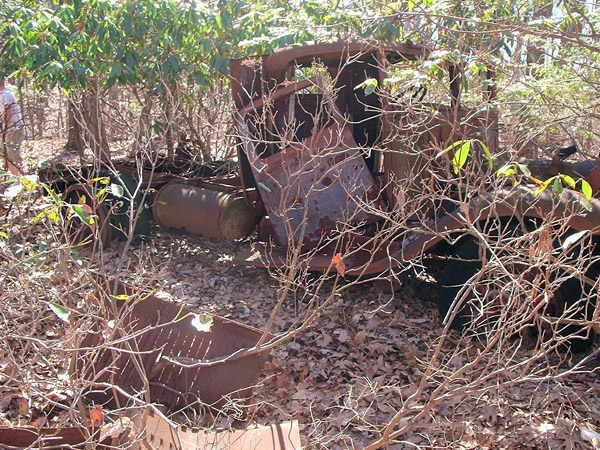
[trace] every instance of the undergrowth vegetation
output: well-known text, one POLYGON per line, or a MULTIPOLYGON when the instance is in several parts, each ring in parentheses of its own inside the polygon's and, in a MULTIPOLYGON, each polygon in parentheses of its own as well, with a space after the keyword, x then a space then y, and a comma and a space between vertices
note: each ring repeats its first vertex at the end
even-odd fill
MULTIPOLYGON (((303 446, 318 449, 368 448, 598 448, 600 420, 597 337, 600 330, 598 224, 584 221, 600 213, 590 175, 598 158, 598 70, 600 10, 594 2, 447 2, 311 1, 119 2, 96 0, 65 3, 12 0, 0 6, 0 73, 20 96, 29 137, 22 149, 25 161, 20 174, 0 173, 0 303, 0 426, 104 426, 104 432, 139 438, 140 426, 117 421, 138 406, 166 414, 172 422, 194 427, 228 429, 291 419, 300 420, 303 446), (265 92, 264 105, 252 109, 252 125, 270 131, 261 143, 236 124, 228 59, 268 53, 293 42, 338 39, 412 41, 429 49, 409 64, 378 60, 372 69, 387 72, 381 83, 369 77, 347 88, 368 104, 366 120, 336 110, 336 77, 352 62, 315 61, 289 72, 288 85, 314 78, 303 93, 326 99, 309 114, 314 125, 324 122, 341 130, 374 117, 386 124, 375 145, 357 145, 367 159, 371 152, 407 154, 411 164, 396 180, 376 178, 381 194, 374 204, 363 200, 329 235, 307 250, 293 228, 286 251, 268 253, 284 262, 259 269, 232 265, 233 254, 254 244, 253 236, 232 243, 188 236, 150 224, 157 175, 186 166, 180 177, 202 178, 194 169, 217 161, 219 169, 233 174, 244 144, 286 148, 302 144, 292 139, 302 124, 281 120, 281 130, 274 125, 275 90, 265 92), (204 333, 219 315, 257 328, 258 340, 230 357, 234 359, 272 353, 249 401, 230 399, 218 413, 195 398, 192 408, 168 408, 151 397, 165 363, 180 371, 224 362, 159 352, 152 368, 133 338, 189 325, 204 333), (189 309, 157 326, 130 324, 119 319, 153 296, 189 309), (444 142, 428 137, 447 125, 439 111, 456 111, 460 103, 472 117, 486 117, 472 134, 444 142), (112 381, 119 368, 94 366, 102 354, 124 354, 142 383, 134 393, 112 381), (60 162, 81 182, 76 193, 47 179, 60 162), (577 152, 558 174, 550 160, 565 146, 577 146, 577 152), (419 239, 436 241, 436 246, 408 258, 400 251, 419 239), (119 400, 105 403, 99 420, 89 392, 102 391, 119 400), (326 270, 311 272, 306 262, 327 252, 326 270), (391 263, 374 275, 365 269, 383 253, 391 263), (134 170, 130 177, 119 172, 116 164, 126 157, 134 170), (436 225, 446 212, 459 224, 451 229, 436 225), (495 147, 484 143, 497 131, 488 120, 500 123, 495 147), (123 292, 121 281, 136 288, 123 292), (143 169, 153 176, 141 182, 143 169)), ((291 196, 292 184, 278 183, 291 196)))

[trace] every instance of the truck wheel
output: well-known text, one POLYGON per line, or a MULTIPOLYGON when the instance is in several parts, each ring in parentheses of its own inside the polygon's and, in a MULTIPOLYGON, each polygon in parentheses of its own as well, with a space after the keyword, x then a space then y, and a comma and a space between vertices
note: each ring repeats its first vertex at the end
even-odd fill
MULTIPOLYGON (((565 279, 546 304, 539 308, 534 315, 531 309, 534 305, 519 304, 509 297, 510 293, 503 289, 511 280, 499 273, 497 277, 482 275, 482 280, 477 279, 482 267, 481 251, 478 240, 471 236, 464 239, 455 250, 453 260, 449 261, 441 276, 437 303, 442 320, 447 318, 449 312, 455 314, 449 326, 459 331, 468 330, 476 336, 485 336, 490 329, 496 325, 501 315, 506 313, 506 308, 512 308, 515 316, 509 319, 508 328, 512 328, 530 338, 545 339, 569 337, 569 344, 572 350, 577 351, 585 350, 591 342, 590 333, 585 327, 574 325, 567 325, 551 320, 562 316, 567 310, 570 322, 590 317, 594 306, 582 301, 584 290, 580 281, 576 278, 566 276, 562 273, 554 275, 565 279), (528 324, 518 323, 519 317, 535 317, 539 319, 528 324)), ((540 269, 529 266, 526 261, 508 261, 507 272, 517 274, 525 280, 540 283, 540 269)), ((517 237, 521 232, 519 228, 510 223, 502 234, 503 238, 517 237)), ((588 278, 594 275, 587 273, 588 278)))
POLYGON ((134 241, 140 239, 150 234, 150 221, 152 217, 151 210, 141 203, 144 201, 144 195, 138 187, 137 181, 126 175, 119 173, 102 172, 99 176, 106 176, 110 178, 110 182, 123 187, 124 194, 120 197, 112 194, 107 195, 105 202, 110 205, 110 221, 112 229, 112 237, 122 241, 127 239, 133 221, 131 215, 138 213, 135 223, 135 228, 133 232, 134 241))
MULTIPOLYGON (((458 246, 452 257, 457 259, 449 261, 440 278, 440 286, 437 300, 437 304, 441 319, 445 320, 459 294, 463 288, 472 289, 472 287, 465 287, 466 283, 481 269, 481 263, 479 260, 479 246, 476 240, 469 236, 463 243, 458 246)), ((461 331, 469 324, 470 320, 469 314, 463 306, 456 312, 454 317, 450 324, 451 328, 461 331)), ((470 296, 467 292, 467 301, 470 296)))
POLYGON ((143 195, 141 191, 136 192, 137 182, 131 177, 121 174, 104 171, 99 174, 100 177, 108 177, 111 183, 121 186, 124 194, 120 196, 109 192, 101 203, 96 202, 96 191, 86 184, 82 183, 73 184, 67 188, 63 197, 64 201, 71 204, 85 204, 88 211, 94 216, 94 224, 85 224, 77 218, 72 218, 68 223, 67 234, 71 243, 85 245, 89 245, 93 240, 97 239, 103 247, 108 247, 113 239, 126 240, 130 232, 132 221, 131 217, 132 205, 134 214, 139 212, 136 220, 133 234, 134 240, 140 239, 150 234, 151 211, 143 205, 140 209, 143 199, 143 195))

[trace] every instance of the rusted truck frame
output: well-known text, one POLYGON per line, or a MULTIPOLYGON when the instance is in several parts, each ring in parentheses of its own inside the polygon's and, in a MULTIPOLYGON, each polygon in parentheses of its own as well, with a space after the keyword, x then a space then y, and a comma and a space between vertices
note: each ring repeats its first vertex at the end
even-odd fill
MULTIPOLYGON (((447 66, 449 104, 422 104, 419 92, 411 92, 407 103, 390 101, 390 97, 356 88, 367 80, 375 80, 381 87, 391 66, 415 63, 429 54, 426 48, 411 44, 359 41, 342 41, 311 44, 299 44, 280 49, 271 54, 230 60, 230 71, 238 144, 237 173, 215 173, 186 177, 124 167, 118 169, 152 191, 147 197, 155 220, 161 225, 216 238, 242 238, 257 229, 256 244, 235 257, 234 262, 247 266, 282 267, 288 263, 289 249, 297 250, 299 263, 308 270, 336 272, 332 257, 339 252, 343 255, 346 275, 370 278, 392 274, 423 254, 437 252, 440 242, 466 233, 470 224, 503 217, 557 218, 566 220, 569 228, 600 234, 600 201, 592 197, 588 210, 572 207, 578 203, 578 193, 566 191, 560 198, 552 193, 534 194, 535 186, 506 187, 499 184, 456 209, 429 202, 399 235, 379 233, 391 224, 385 217, 404 208, 406 197, 418 196, 422 181, 434 192, 440 186, 433 173, 431 154, 459 140, 478 139, 495 155, 498 150, 498 115, 486 102, 495 98, 493 82, 484 91, 482 108, 470 109, 461 104, 461 70, 451 65, 447 66)), ((527 162, 536 175, 570 174, 588 180, 596 192, 600 185, 600 171, 596 159, 570 164, 558 156, 550 160, 527 162)))
MULTIPOLYGON (((399 111, 383 97, 368 94, 354 88, 368 78, 375 79, 380 86, 386 76, 385 67, 393 63, 413 61, 426 56, 427 50, 417 45, 356 41, 293 45, 266 56, 231 60, 232 92, 237 109, 236 124, 240 139, 239 150, 241 179, 246 189, 256 189, 259 235, 265 243, 238 256, 236 263, 250 265, 280 267, 286 263, 285 249, 298 243, 303 250, 318 248, 304 263, 310 270, 335 271, 331 263, 334 246, 325 246, 325 239, 341 224, 355 228, 354 248, 344 248, 346 274, 363 276, 385 273, 395 266, 403 265, 432 248, 446 235, 465 229, 467 223, 492 217, 529 216, 533 217, 562 216, 574 200, 567 195, 559 199, 548 193, 535 196, 531 187, 503 188, 474 199, 467 208, 435 214, 436 219, 428 225, 420 224, 401 241, 377 242, 368 236, 368 225, 382 219, 375 214, 366 214, 371 209, 388 211, 400 206, 393 190, 421 163, 419 153, 446 147, 455 141, 476 138, 484 142, 493 154, 498 148, 498 115, 490 109, 481 114, 463 107, 460 102, 459 77, 456 67, 448 67, 452 98, 449 106, 432 105, 436 113, 419 127, 399 132, 393 124, 410 116, 410 111, 399 111), (316 62, 326 69, 334 80, 335 99, 328 98, 328 91, 320 88, 318 77, 297 81, 291 76, 297 68, 312 67, 316 62), (330 116, 320 124, 314 123, 323 103, 330 103, 330 116), (290 123, 295 123, 294 135, 287 143, 283 138, 290 123), (405 137, 412 132, 416 138, 412 149, 406 148, 405 137), (306 87, 313 87, 313 92, 306 93, 306 87)), ((595 229, 600 218, 600 203, 592 198, 591 211, 570 217, 569 224, 574 229, 595 229)), ((561 161, 548 162, 543 168, 548 172, 574 172, 581 177, 589 175, 597 165, 595 161, 569 166, 561 161)), ((486 94, 492 100, 494 93, 491 88, 486 94)))

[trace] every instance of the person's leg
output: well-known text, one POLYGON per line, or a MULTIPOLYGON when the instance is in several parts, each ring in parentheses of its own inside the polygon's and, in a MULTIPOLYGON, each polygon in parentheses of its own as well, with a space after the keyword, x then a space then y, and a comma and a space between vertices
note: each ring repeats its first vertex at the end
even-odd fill
MULTIPOLYGON (((22 162, 22 158, 20 152, 21 145, 24 139, 25 135, 21 130, 17 130, 6 134, 6 155, 8 159, 8 168, 10 172, 16 175, 22 171, 19 168, 22 162)), ((2 156, 4 160, 4 153, 2 156)))

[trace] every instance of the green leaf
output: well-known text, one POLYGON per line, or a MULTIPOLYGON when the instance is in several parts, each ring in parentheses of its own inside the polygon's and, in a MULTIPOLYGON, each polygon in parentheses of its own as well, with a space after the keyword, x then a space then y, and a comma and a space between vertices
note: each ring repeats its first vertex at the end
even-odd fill
POLYGON ((95 194, 95 198, 101 202, 104 200, 104 197, 107 192, 107 188, 105 187, 104 187, 95 194))
POLYGON ((266 191, 267 192, 272 193, 272 191, 267 185, 262 182, 257 182, 257 186, 262 189, 266 191))
POLYGON ((114 82, 117 78, 121 76, 122 72, 122 68, 120 64, 116 63, 112 68, 109 74, 108 79, 109 84, 114 82))
POLYGON ((440 156, 445 153, 446 153, 455 148, 462 145, 468 141, 462 140, 460 140, 453 143, 445 149, 439 152, 436 156, 436 158, 440 156))
POLYGON ((120 301, 126 301, 130 299, 131 297, 130 295, 122 294, 118 295, 113 296, 114 299, 120 301))
POLYGON ((507 164, 498 169, 496 173, 497 176, 502 176, 502 175, 507 177, 513 175, 515 172, 515 168, 514 170, 513 164, 507 164))
POLYGON ((43 183, 41 183, 42 186, 51 197, 56 204, 62 204, 62 200, 61 199, 47 184, 43 183))
POLYGON ((482 141, 478 139, 475 141, 480 145, 484 152, 486 156, 488 162, 489 170, 493 169, 493 159, 490 151, 487 145, 482 141))
POLYGON ((91 184, 96 182, 100 182, 101 184, 108 185, 110 182, 110 178, 105 176, 101 177, 99 177, 91 179, 88 182, 88 184, 91 184))
POLYGON ((69 322, 70 315, 69 311, 65 308, 55 303, 48 302, 49 306, 52 311, 58 316, 58 318, 65 322, 69 322))
POLYGON ((592 190, 591 186, 586 180, 582 179, 581 182, 581 191, 589 202, 593 194, 593 190, 592 190))
POLYGON ((576 183, 574 179, 571 177, 570 176, 561 174, 561 178, 566 182, 567 186, 571 188, 575 188, 576 183))
POLYGON ((374 92, 378 85, 378 80, 374 78, 369 78, 364 81, 356 86, 353 90, 364 89, 365 95, 369 95, 374 92))
POLYGON ((93 225, 95 222, 94 216, 87 211, 86 210, 83 205, 72 204, 68 206, 85 224, 89 225, 93 225))
POLYGON ((531 172, 529 168, 525 165, 520 163, 517 163, 517 165, 519 169, 525 176, 530 177, 531 177, 531 172))
POLYGON ((42 218, 46 216, 48 208, 46 208, 36 215, 32 222, 34 224, 38 223, 42 218))
POLYGON ((546 189, 549 185, 549 184, 553 182, 557 177, 552 177, 544 182, 535 178, 531 177, 531 179, 535 181, 539 186, 534 193, 535 196, 537 196, 546 189))
POLYGON ((117 197, 122 197, 124 194, 124 190, 123 186, 113 183, 110 186, 110 188, 111 194, 117 197))
POLYGON ((213 324, 213 318, 206 314, 192 314, 193 318, 190 324, 195 327, 199 332, 210 332, 211 327, 213 324))
POLYGON ((20 28, 16 23, 12 22, 9 25, 9 32, 11 36, 15 37, 19 35, 21 30, 20 29, 20 28))
POLYGON ((558 177, 555 177, 553 185, 553 192, 557 194, 559 196, 563 193, 564 189, 562 184, 561 181, 561 177, 557 176, 558 177))
POLYGON ((456 151, 452 160, 453 168, 455 174, 458 174, 460 169, 463 167, 467 160, 469 153, 471 145, 471 140, 465 140, 457 151, 456 151))
POLYGON ((61 217, 57 210, 56 209, 56 205, 49 210, 47 215, 48 217, 53 223, 58 224, 60 221, 61 217))
POLYGON ((37 182, 37 176, 28 175, 26 176, 20 177, 19 180, 24 187, 28 190, 31 191, 36 189, 38 185, 37 182))

